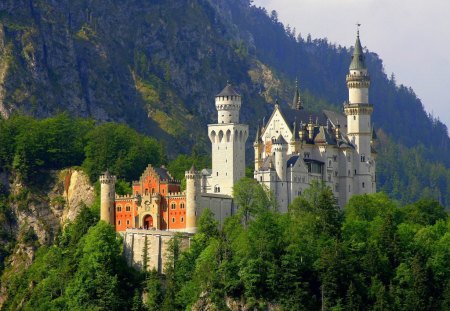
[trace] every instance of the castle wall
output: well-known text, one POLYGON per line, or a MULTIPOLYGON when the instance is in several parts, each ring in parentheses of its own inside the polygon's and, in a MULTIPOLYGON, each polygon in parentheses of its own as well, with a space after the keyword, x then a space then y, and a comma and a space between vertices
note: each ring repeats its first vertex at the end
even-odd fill
MULTIPOLYGON (((164 273, 168 258, 168 250, 170 241, 176 234, 176 232, 155 230, 128 229, 123 233, 124 253, 128 265, 134 267, 135 269, 142 270, 146 267, 147 271, 154 269, 160 273, 164 273)), ((181 249, 184 250, 190 247, 191 234, 183 233, 180 237, 181 249)))
POLYGON ((232 215, 234 211, 233 201, 231 197, 223 195, 207 194, 201 194, 200 201, 200 206, 199 206, 197 218, 199 218, 205 208, 210 209, 213 213, 216 220, 221 224, 223 224, 226 217, 228 217, 232 215))

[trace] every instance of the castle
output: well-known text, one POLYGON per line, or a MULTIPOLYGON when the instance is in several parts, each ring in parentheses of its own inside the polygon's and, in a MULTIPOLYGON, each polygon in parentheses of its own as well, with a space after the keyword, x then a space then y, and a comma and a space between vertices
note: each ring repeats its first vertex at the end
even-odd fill
MULTIPOLYGON (((280 212, 286 212, 288 205, 308 187, 313 180, 323 181, 331 188, 340 206, 344 206, 353 194, 375 193, 376 189, 375 168, 376 153, 373 147, 374 134, 371 121, 373 106, 369 103, 368 92, 370 81, 358 32, 353 54, 346 81, 350 97, 343 107, 344 114, 325 110, 321 115, 307 113, 303 108, 300 92, 297 87, 291 109, 282 109, 277 103, 267 123, 258 128, 254 143, 255 159, 254 178, 275 194, 280 212)), ((242 102, 241 97, 229 83, 215 98, 215 103, 218 114, 217 124, 208 124, 208 135, 212 145, 212 169, 204 169, 198 172, 194 167, 185 172, 186 180, 186 191, 181 192, 181 182, 172 178, 166 167, 156 168, 149 166, 143 173, 139 180, 132 183, 132 194, 124 196, 115 195, 115 177, 108 172, 100 176, 101 192, 101 219, 115 226, 117 232, 125 232, 134 228, 158 230, 158 232, 176 231, 195 233, 197 226, 197 220, 205 208, 211 209, 219 223, 232 214, 236 208, 232 196, 233 185, 245 175, 245 147, 248 136, 248 126, 239 122, 239 114, 242 102)))

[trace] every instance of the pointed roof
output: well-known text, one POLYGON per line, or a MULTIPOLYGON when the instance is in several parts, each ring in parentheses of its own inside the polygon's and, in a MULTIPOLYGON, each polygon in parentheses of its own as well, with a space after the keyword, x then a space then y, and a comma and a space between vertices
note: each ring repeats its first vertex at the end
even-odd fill
POLYGON ((359 29, 357 32, 357 36, 356 40, 352 57, 352 60, 349 69, 352 70, 357 70, 366 69, 364 52, 360 41, 359 34, 359 29))
POLYGON ((260 125, 258 124, 256 135, 254 143, 257 143, 255 144, 262 142, 261 135, 260 125))
POLYGON ((292 104, 292 109, 300 110, 303 109, 302 103, 303 105, 303 103, 300 96, 299 88, 298 84, 298 80, 296 78, 296 87, 292 104))
POLYGON ((191 173, 195 173, 196 171, 195 165, 193 163, 192 165, 188 172, 191 173))
POLYGON ((240 98, 240 94, 235 90, 230 82, 227 82, 227 84, 223 90, 218 94, 217 93, 216 97, 231 96, 239 96, 240 98))
POLYGON ((283 145, 287 144, 287 143, 283 136, 280 134, 273 144, 278 144, 283 145))

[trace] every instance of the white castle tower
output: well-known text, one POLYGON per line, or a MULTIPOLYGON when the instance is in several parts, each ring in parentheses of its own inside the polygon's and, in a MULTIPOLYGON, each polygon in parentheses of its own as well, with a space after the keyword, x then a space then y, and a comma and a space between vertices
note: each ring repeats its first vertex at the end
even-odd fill
POLYGON ((232 188, 236 181, 245 176, 245 144, 248 137, 248 125, 239 123, 239 111, 241 107, 241 97, 234 89, 229 82, 228 85, 216 96, 215 100, 216 108, 218 112, 218 123, 208 125, 208 135, 212 144, 212 162, 211 185, 211 192, 219 194, 232 195, 232 188))
POLYGON ((108 224, 115 225, 115 211, 114 207, 115 193, 115 189, 116 177, 112 175, 107 171, 99 177, 101 187, 100 192, 101 192, 100 205, 100 219, 108 223, 108 224))
POLYGON ((347 133, 349 140, 355 145, 355 150, 353 160, 354 175, 353 182, 353 188, 351 192, 360 194, 367 193, 372 193, 376 191, 375 186, 375 171, 374 162, 372 158, 371 146, 372 132, 371 115, 373 111, 373 105, 369 103, 369 98, 368 94, 370 83, 370 78, 365 63, 365 58, 360 41, 358 29, 352 60, 349 69, 349 73, 346 78, 347 86, 349 90, 349 101, 344 106, 344 111, 347 118, 347 133))

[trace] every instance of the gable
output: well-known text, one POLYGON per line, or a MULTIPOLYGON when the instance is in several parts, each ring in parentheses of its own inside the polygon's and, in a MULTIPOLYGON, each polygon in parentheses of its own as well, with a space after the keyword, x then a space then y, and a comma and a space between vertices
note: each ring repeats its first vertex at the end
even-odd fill
POLYGON ((276 106, 268 122, 265 126, 262 132, 261 137, 264 143, 266 144, 272 141, 272 139, 275 139, 281 134, 286 141, 290 141, 293 134, 291 128, 281 112, 278 108, 278 106, 276 106))

